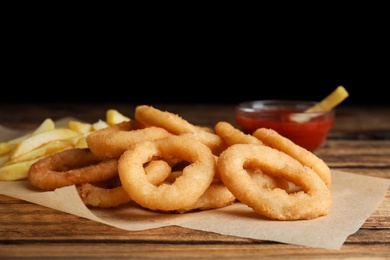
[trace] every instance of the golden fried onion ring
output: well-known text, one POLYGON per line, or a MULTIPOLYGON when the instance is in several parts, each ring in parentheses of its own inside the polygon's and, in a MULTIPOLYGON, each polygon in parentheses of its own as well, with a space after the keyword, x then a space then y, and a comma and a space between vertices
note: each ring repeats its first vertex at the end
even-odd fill
POLYGON ((205 131, 198 131, 196 132, 186 133, 182 134, 182 135, 191 137, 203 143, 208 147, 211 149, 212 153, 218 156, 221 152, 227 148, 227 146, 223 139, 219 136, 217 134, 205 131))
MULTIPOLYGON (((205 192, 199 198, 196 203, 188 207, 177 210, 177 212, 181 213, 185 213, 190 211, 199 210, 206 210, 219 208, 224 207, 231 204, 235 202, 235 196, 230 192, 217 175, 216 173, 212 182, 205 192)), ((170 175, 166 178, 165 183, 172 184, 178 177, 182 175, 182 170, 175 170, 177 171, 172 171, 170 175)))
MULTIPOLYGON (((96 183, 87 183, 76 185, 77 190, 81 198, 85 205, 93 207, 104 208, 109 208, 118 206, 131 201, 131 199, 128 194, 123 188, 119 179, 119 176, 114 177, 115 184, 112 179, 104 182, 96 183)), ((152 161, 145 166, 145 170, 148 181, 155 185, 157 185, 164 181, 171 173, 171 168, 168 163, 162 160, 156 160, 152 161)))
POLYGON ((191 132, 202 131, 201 128, 194 125, 190 123, 176 114, 167 111, 163 111, 155 108, 151 106, 144 105, 140 105, 136 107, 134 116, 136 120, 148 126, 153 126, 160 127, 165 129, 171 133, 178 135, 191 132))
POLYGON ((153 140, 169 136, 171 134, 164 129, 159 127, 148 127, 139 129, 135 129, 131 126, 135 125, 129 121, 125 121, 109 127, 93 132, 86 137, 86 141, 90 149, 94 154, 100 158, 117 158, 130 146, 135 143, 148 140, 153 140))
POLYGON ((213 182, 202 195, 197 201, 196 203, 188 207, 177 210, 179 213, 183 213, 196 210, 206 210, 220 208, 233 204, 235 202, 236 198, 222 182, 213 182))
POLYGON ((332 202, 330 190, 318 175, 308 167, 303 165, 289 155, 267 146, 250 144, 236 144, 231 146, 221 153, 218 162, 218 170, 223 182, 238 200, 252 208, 256 212, 270 218, 280 220, 292 220, 311 219, 328 214, 330 210, 332 202), (290 193, 283 189, 278 188, 270 189, 265 189, 258 185, 249 175, 246 169, 259 169, 266 174, 283 178, 301 187, 301 191, 290 193))
POLYGON ((246 134, 229 123, 228 122, 220 121, 215 126, 215 131, 217 135, 221 137, 228 146, 239 143, 255 144, 259 144, 259 145, 263 144, 260 140, 253 136, 249 134, 246 134))
POLYGON ((78 184, 90 182, 99 182, 107 180, 117 175, 118 159, 111 159, 103 160, 97 157, 87 148, 72 148, 50 155, 35 162, 30 168, 28 172, 28 180, 33 186, 44 190, 53 190, 57 188, 78 184))
POLYGON ((101 208, 107 208, 116 207, 123 204, 131 201, 131 199, 123 188, 122 186, 110 187, 100 186, 101 184, 87 183, 75 185, 80 197, 86 206, 101 208))
MULTIPOLYGON (((218 136, 220 136, 228 146, 236 144, 249 144, 264 145, 261 141, 255 137, 249 134, 246 134, 229 123, 228 122, 220 121, 215 126, 215 130, 218 136)), ((276 176, 272 176, 260 173, 262 172, 258 169, 256 169, 257 174, 250 174, 252 172, 248 171, 248 172, 253 178, 258 184, 265 188, 273 188, 277 187, 281 188, 288 189, 289 185, 287 181, 283 179, 276 176)))
POLYGON ((321 178, 325 183, 329 188, 331 184, 331 173, 330 169, 324 161, 318 157, 313 153, 300 146, 295 144, 289 139, 281 135, 273 129, 263 128, 258 128, 252 135, 268 146, 283 152, 289 155, 304 165, 309 167, 315 171, 321 178))
POLYGON ((174 211, 193 206, 210 185, 214 177, 216 169, 216 162, 213 155, 208 147, 202 143, 190 137, 172 135, 166 138, 150 141, 141 142, 134 145, 128 150, 122 154, 119 160, 118 167, 119 176, 123 187, 134 201, 143 207, 154 210, 169 211, 174 211), (175 180, 172 184, 163 183, 157 186, 150 183, 146 177, 145 171, 143 165, 157 158, 158 159, 176 159, 185 161, 190 164, 184 167, 182 175, 175 180))

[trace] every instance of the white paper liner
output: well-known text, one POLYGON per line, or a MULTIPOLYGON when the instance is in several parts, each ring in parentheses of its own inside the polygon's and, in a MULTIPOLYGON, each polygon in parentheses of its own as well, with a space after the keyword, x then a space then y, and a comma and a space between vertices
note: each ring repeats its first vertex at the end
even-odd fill
POLYGON ((390 181, 386 179, 366 176, 333 170, 332 175, 333 182, 332 186, 333 202, 332 210, 329 215, 311 220, 285 221, 270 220, 262 217, 244 204, 238 203, 219 209, 182 214, 170 213, 159 213, 143 209, 133 203, 126 204, 114 209, 88 209, 81 200, 74 185, 53 191, 43 192, 32 188, 28 181, 0 182, 0 194, 20 199, 72 214, 119 228, 131 231, 136 231, 172 225, 221 234, 263 240, 268 240, 311 247, 334 249, 339 249, 346 240, 348 236, 356 232, 382 201, 387 191, 390 181))

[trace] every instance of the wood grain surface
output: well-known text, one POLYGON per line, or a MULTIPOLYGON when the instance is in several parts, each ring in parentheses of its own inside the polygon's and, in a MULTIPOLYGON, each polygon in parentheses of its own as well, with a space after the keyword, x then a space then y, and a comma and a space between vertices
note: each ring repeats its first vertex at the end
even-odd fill
MULTIPOLYGON (((138 259, 252 259, 278 258, 299 259, 390 259, 390 189, 384 200, 357 232, 349 236, 340 250, 332 250, 313 248, 267 241, 262 241, 222 235, 172 226, 143 231, 130 232, 17 199, 0 195, 0 259, 17 258, 70 258, 111 259, 115 258, 138 259)), ((383 106, 377 107, 341 106, 336 109, 336 122, 325 144, 315 153, 333 169, 390 179, 390 107, 383 106)), ((87 122, 94 122, 105 117, 107 109, 114 108, 132 119, 136 104, 116 103, 84 104, 29 104, 0 104, 0 125, 23 130, 32 130, 46 118, 56 119, 71 116, 87 122)), ((193 124, 213 127, 219 121, 227 121, 234 124, 234 105, 172 104, 157 103, 149 105, 178 114, 193 124)))

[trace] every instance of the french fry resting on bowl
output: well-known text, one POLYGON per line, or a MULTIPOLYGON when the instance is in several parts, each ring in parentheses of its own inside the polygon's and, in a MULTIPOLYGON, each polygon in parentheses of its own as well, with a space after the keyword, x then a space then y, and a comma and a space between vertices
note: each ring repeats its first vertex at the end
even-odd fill
POLYGON ((336 89, 322 100, 304 111, 305 113, 298 114, 294 115, 292 115, 291 120, 298 122, 304 122, 309 120, 312 118, 317 116, 316 112, 317 113, 319 113, 332 110, 334 108, 347 98, 349 94, 343 86, 338 86, 336 89))
POLYGON ((248 101, 238 104, 235 110, 235 119, 241 130, 247 134, 251 134, 259 128, 270 128, 275 130, 280 134, 308 150, 313 151, 320 147, 326 139, 328 133, 334 124, 335 112, 334 107, 341 103, 344 99, 348 97, 348 93, 343 86, 339 86, 330 94, 320 102, 297 100, 262 100, 248 101))

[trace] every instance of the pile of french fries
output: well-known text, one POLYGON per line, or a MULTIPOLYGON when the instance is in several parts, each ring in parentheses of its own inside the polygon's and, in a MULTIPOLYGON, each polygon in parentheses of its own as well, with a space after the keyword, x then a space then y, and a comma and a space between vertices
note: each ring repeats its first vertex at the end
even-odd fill
POLYGON ((86 138, 90 133, 95 131, 131 119, 114 109, 110 109, 106 111, 106 121, 100 120, 94 123, 86 123, 79 121, 69 121, 67 127, 57 127, 54 121, 49 118, 45 119, 35 130, 17 138, 4 142, 0 142, 0 181, 14 181, 26 179, 31 165, 37 161, 51 154, 72 148, 87 148, 86 138))

